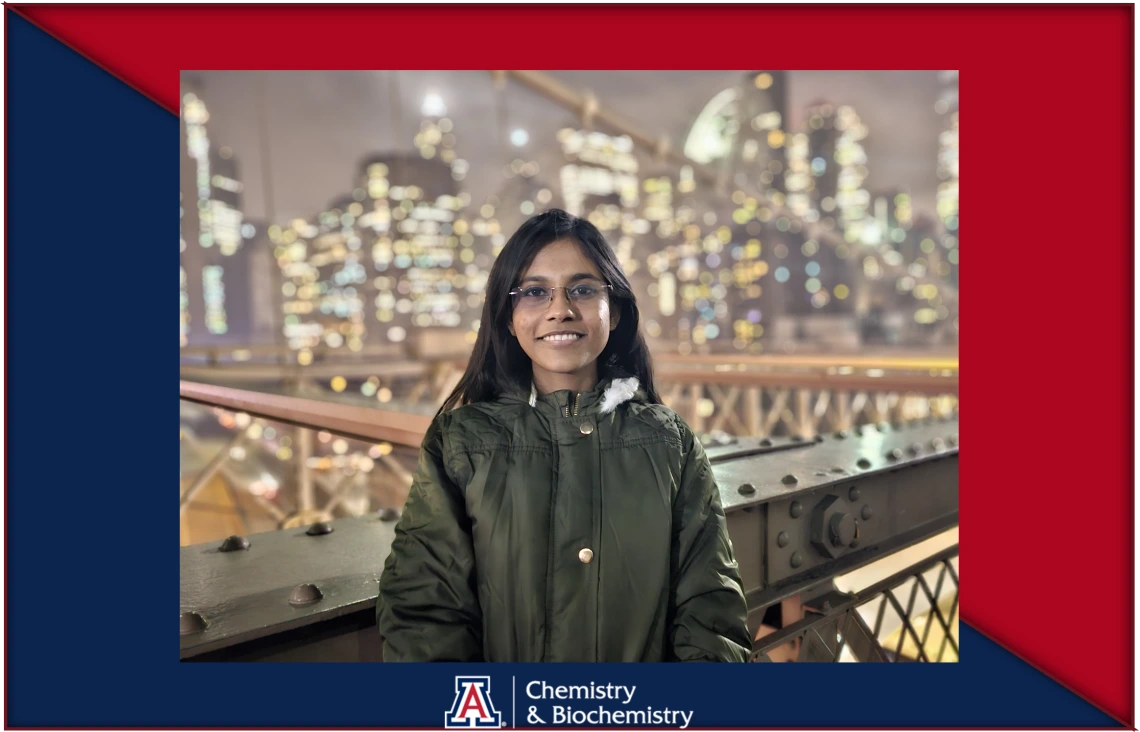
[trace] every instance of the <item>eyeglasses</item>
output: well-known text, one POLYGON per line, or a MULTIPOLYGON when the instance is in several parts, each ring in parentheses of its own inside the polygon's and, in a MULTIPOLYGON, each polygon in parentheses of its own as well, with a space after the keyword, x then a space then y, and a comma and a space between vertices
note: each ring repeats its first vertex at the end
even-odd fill
POLYGON ((607 288, 612 289, 611 285, 591 281, 563 287, 552 287, 533 285, 517 288, 509 292, 514 306, 520 309, 538 309, 547 307, 553 299, 555 290, 564 289, 569 300, 572 304, 585 305, 596 301, 607 288))

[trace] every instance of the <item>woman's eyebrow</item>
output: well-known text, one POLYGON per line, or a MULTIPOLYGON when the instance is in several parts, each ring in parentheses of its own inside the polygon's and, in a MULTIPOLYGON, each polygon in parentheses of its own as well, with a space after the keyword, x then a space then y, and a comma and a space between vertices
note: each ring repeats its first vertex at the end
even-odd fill
MULTIPOLYGON (((577 273, 568 277, 567 281, 572 282, 584 279, 591 279, 600 281, 602 279, 597 275, 586 273, 577 273)), ((539 275, 531 275, 521 279, 523 283, 530 281, 543 282, 548 282, 549 278, 539 275)))

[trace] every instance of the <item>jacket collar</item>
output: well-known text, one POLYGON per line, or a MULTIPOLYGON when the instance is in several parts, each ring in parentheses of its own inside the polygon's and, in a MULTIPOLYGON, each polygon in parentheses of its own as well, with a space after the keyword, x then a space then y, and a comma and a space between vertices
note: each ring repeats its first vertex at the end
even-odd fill
MULTIPOLYGON (((585 409, 589 412, 595 411, 602 415, 612 412, 621 404, 633 399, 637 393, 639 386, 639 380, 635 377, 604 379, 594 389, 588 392, 582 392, 579 401, 579 410, 585 409)), ((559 405, 566 392, 557 392, 539 397, 536 386, 532 383, 528 403, 533 407, 537 407, 540 399, 554 403, 559 405)))

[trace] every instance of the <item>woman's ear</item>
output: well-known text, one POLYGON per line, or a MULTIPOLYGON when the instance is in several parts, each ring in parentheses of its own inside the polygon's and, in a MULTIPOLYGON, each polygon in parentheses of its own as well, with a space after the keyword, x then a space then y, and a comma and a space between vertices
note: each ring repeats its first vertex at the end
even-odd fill
POLYGON ((515 331, 513 327, 513 323, 508 323, 508 329, 509 333, 513 336, 516 336, 515 331))
POLYGON ((620 310, 616 311, 611 311, 610 324, 610 329, 611 331, 615 330, 619 323, 620 319, 620 310))

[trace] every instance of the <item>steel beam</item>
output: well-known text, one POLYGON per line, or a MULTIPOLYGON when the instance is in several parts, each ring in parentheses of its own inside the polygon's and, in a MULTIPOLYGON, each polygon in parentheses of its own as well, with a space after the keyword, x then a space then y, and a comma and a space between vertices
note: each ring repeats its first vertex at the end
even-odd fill
MULTIPOLYGON (((908 428, 878 427, 806 440, 791 438, 741 438, 707 446, 751 610, 755 612, 783 598, 829 582, 833 578, 942 531, 958 522, 957 420, 930 420, 908 428)), ((393 538, 396 513, 330 521, 331 532, 310 534, 304 527, 251 536, 248 550, 222 553, 218 545, 196 545, 180 549, 181 610, 182 615, 181 658, 275 657, 310 658, 323 655, 311 644, 327 644, 329 661, 372 657, 373 636, 360 632, 360 619, 375 606, 378 580, 393 538), (312 584, 320 590, 321 599, 310 604, 289 603, 296 588, 312 584), (364 640, 347 642, 345 632, 364 640), (274 650, 273 637, 281 638, 281 646, 274 650)))

